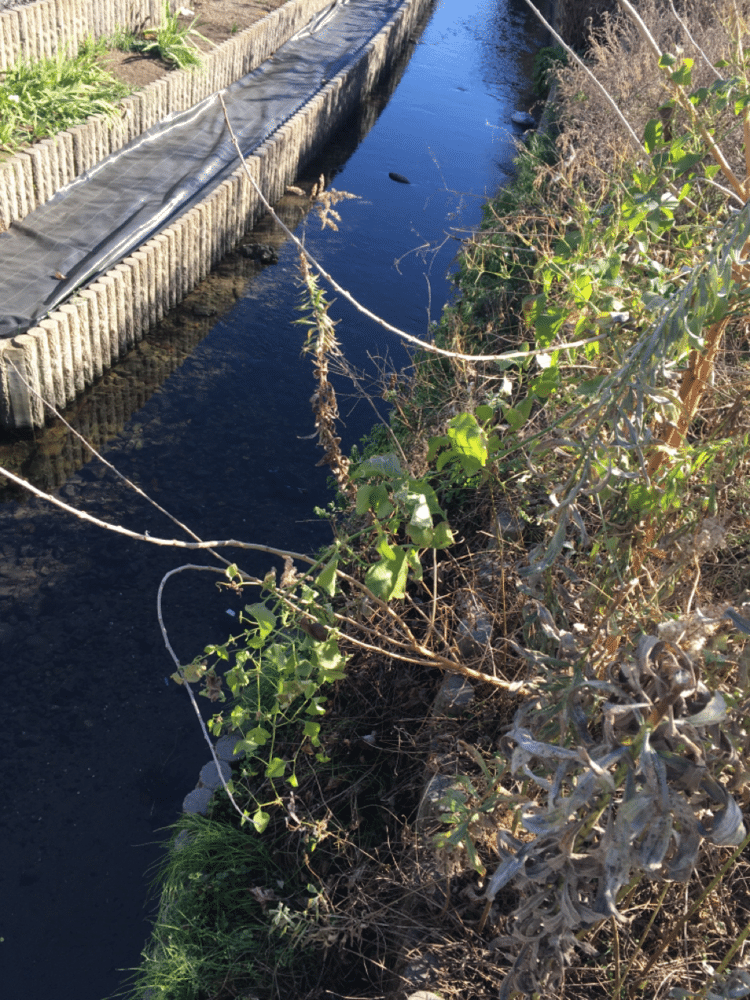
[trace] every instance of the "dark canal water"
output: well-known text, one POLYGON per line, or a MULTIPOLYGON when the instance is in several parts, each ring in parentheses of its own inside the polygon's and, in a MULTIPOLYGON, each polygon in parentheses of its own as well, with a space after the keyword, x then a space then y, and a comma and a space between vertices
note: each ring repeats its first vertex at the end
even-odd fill
MULTIPOLYGON (((3 809, 0 815, 0 979, 3 995, 31 1000, 103 1000, 124 981, 122 970, 136 965, 149 928, 145 872, 158 856, 163 827, 174 821, 208 754, 184 692, 164 681, 172 668, 159 633, 155 609, 156 590, 163 573, 185 561, 199 561, 98 530, 12 488, 0 493, 0 667, 2 678, 3 809)), ((300 551, 327 541, 329 529, 311 511, 327 502, 326 472, 318 467, 308 400, 314 388, 309 362, 301 357, 295 253, 281 244, 279 264, 256 273, 256 264, 236 254, 227 259, 188 303, 71 409, 68 417, 101 446, 109 461, 204 538, 236 537, 300 551)), ((514 152, 511 113, 530 104, 529 73, 539 33, 522 0, 445 0, 436 4, 423 33, 385 91, 372 97, 310 172, 361 199, 342 203, 340 232, 322 231, 316 219, 301 220, 300 200, 286 200, 286 217, 305 227, 308 246, 355 296, 392 323, 423 337, 450 294, 449 271, 461 237, 479 222, 481 203, 509 178, 514 152), (408 176, 410 186, 388 180, 389 170, 408 176)), ((88 460, 63 428, 54 425, 34 439, 0 439, 0 464, 13 468, 78 508, 132 529, 172 538, 177 529, 97 462, 88 460)), ((164 615, 176 652, 185 661, 230 633, 239 598, 218 592, 208 574, 181 574, 168 584, 164 615)), ((370 356, 387 356, 401 366, 407 355, 394 339, 337 302, 338 332, 349 361, 373 371, 370 356)), ((346 446, 358 440, 374 420, 370 408, 341 398, 346 446)), ((270 559, 240 556, 246 570, 263 576, 270 559)))

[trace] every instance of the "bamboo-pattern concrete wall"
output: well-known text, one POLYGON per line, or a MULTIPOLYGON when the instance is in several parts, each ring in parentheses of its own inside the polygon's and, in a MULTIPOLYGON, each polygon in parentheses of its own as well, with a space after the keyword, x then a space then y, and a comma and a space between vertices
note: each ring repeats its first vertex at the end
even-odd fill
MULTIPOLYGON (((111 117, 101 114, 90 117, 86 122, 33 145, 0 162, 0 231, 6 230, 13 221, 19 221, 75 178, 170 114, 183 112, 250 72, 264 61, 321 10, 330 5, 331 0, 292 0, 253 25, 231 37, 205 54, 200 68, 173 71, 122 101, 116 114, 111 117)), ((126 9, 129 5, 123 0, 109 0, 104 4, 93 4, 86 0, 42 0, 26 7, 0 14, 0 72, 7 52, 3 33, 5 21, 11 15, 28 15, 39 8, 38 17, 68 17, 67 35, 80 28, 85 38, 81 11, 96 8, 126 9)), ((100 33, 106 34, 124 20, 102 15, 98 23, 106 25, 100 33)), ((141 10, 156 4, 156 0, 139 0, 141 10)), ((48 32, 42 32, 37 38, 48 36, 48 32)))
MULTIPOLYGON (((0 72, 9 68, 19 57, 31 61, 53 56, 59 51, 74 51, 87 36, 99 37, 112 34, 118 26, 135 32, 140 27, 157 25, 162 20, 163 0, 40 0, 34 3, 0 13, 0 72)), ((172 0, 170 4, 172 11, 178 5, 172 0)))
MULTIPOLYGON (((156 325, 168 310, 181 300, 243 236, 265 211, 241 166, 205 199, 99 279, 88 286, 26 333, 0 342, 0 425, 13 428, 40 426, 45 422, 44 399, 61 409, 156 325)), ((247 167, 270 203, 277 201, 302 166, 323 147, 328 136, 375 84, 392 56, 404 44, 430 0, 404 0, 404 4, 365 49, 356 63, 340 73, 247 159, 247 167)))

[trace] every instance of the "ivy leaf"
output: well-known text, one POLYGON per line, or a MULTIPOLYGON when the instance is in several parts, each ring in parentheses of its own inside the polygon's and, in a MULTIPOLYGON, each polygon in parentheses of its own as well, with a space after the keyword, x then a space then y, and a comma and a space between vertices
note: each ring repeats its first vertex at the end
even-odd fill
POLYGON ((503 408, 503 416, 513 431, 519 430, 527 420, 530 414, 533 401, 532 397, 528 397, 516 407, 507 406, 503 408))
POLYGON ((361 463, 353 475, 355 479, 367 476, 380 475, 390 479, 395 478, 401 475, 402 471, 399 459, 395 453, 378 456, 372 456, 361 463))
POLYGON ((252 605, 246 606, 245 610, 258 624, 261 637, 264 638, 276 627, 276 617, 264 603, 257 603, 252 605))
POLYGON ((370 567, 365 577, 365 585, 373 594, 386 602, 392 598, 403 598, 405 594, 405 587, 408 569, 408 565, 405 552, 398 546, 393 552, 393 557, 382 559, 370 567))
POLYGON ((318 645, 315 651, 315 660, 319 668, 326 671, 326 682, 335 678, 331 675, 336 671, 340 671, 346 661, 339 649, 336 639, 332 636, 325 642, 318 645))
MULTIPOLYGON (((451 441, 453 454, 449 457, 457 457, 465 474, 472 475, 485 465, 487 460, 487 454, 486 436, 473 414, 461 413, 452 419, 449 424, 448 435, 451 441)), ((440 460, 437 468, 441 467, 440 460)))
POLYGON ((246 739, 237 744, 237 747, 241 745, 242 749, 248 749, 253 750, 266 744, 271 737, 270 733, 262 727, 258 726, 246 734, 246 739))
POLYGON ((435 526, 433 532, 432 547, 436 549, 446 548, 453 544, 454 540, 453 534, 447 521, 443 521, 435 526))
POLYGON ((355 511, 357 515, 364 515, 370 508, 370 500, 371 490, 374 488, 369 484, 364 484, 357 489, 357 491, 355 511))
POLYGON ((258 808, 252 817, 252 821, 257 833, 262 834, 268 825, 271 815, 260 808, 258 808))
POLYGON ((430 438, 428 449, 427 458, 428 463, 432 462, 440 449, 449 446, 450 442, 448 438, 444 436, 430 438))
POLYGON ((273 779, 283 777, 287 766, 287 762, 281 758, 277 757, 272 757, 265 769, 265 777, 273 779))
POLYGON ((309 738, 314 747, 318 747, 320 743, 319 735, 321 727, 320 723, 310 720, 305 723, 303 732, 305 736, 309 738))
POLYGON ((421 527, 410 524, 405 527, 410 539, 416 546, 423 547, 427 547, 431 545, 433 537, 433 531, 431 526, 425 527, 421 527))
POLYGON ((336 586, 336 574, 338 562, 338 555, 335 555, 326 565, 317 578, 317 584, 332 597, 335 596, 336 586))

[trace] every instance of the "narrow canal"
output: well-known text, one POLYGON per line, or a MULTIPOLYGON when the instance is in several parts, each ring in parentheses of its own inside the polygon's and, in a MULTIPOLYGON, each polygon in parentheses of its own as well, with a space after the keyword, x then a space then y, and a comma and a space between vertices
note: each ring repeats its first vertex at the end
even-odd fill
MULTIPOLYGON (((186 560, 173 553, 100 531, 15 490, 0 491, 0 661, 3 683, 2 756, 5 780, 0 877, 0 977, 5 995, 30 1000, 101 1000, 116 990, 137 960, 148 932, 147 871, 207 755, 185 693, 164 680, 172 668, 159 633, 154 605, 162 574, 186 560)), ((271 227, 255 238, 279 245, 279 264, 262 269, 239 253, 231 255, 179 311, 70 410, 69 418, 101 446, 109 461, 203 538, 236 537, 294 549, 311 549, 328 539, 328 528, 312 511, 327 502, 326 471, 318 467, 309 402, 314 383, 308 361, 300 356, 296 254, 271 227)), ((440 0, 388 87, 371 98, 308 173, 359 197, 339 204, 340 231, 322 230, 314 215, 304 220, 301 199, 285 199, 285 209, 315 255, 363 304, 405 330, 424 337, 450 294, 449 271, 461 240, 479 221, 482 202, 510 177, 514 152, 513 111, 530 107, 530 68, 540 33, 523 0, 440 0), (405 175, 411 184, 393 183, 389 171, 405 175)), ((135 530, 172 537, 173 526, 99 463, 88 460, 59 424, 32 438, 0 438, 0 464, 12 467, 78 508, 135 530)), ((177 654, 187 662, 207 643, 226 639, 241 601, 184 572, 167 587, 165 618, 177 654)), ((381 357, 400 367, 408 358, 400 343, 337 302, 338 334, 350 363, 374 373, 381 357)), ((373 412, 342 384, 343 438, 349 447, 372 425, 373 412)), ((269 559, 241 557, 246 570, 264 575, 269 559)))

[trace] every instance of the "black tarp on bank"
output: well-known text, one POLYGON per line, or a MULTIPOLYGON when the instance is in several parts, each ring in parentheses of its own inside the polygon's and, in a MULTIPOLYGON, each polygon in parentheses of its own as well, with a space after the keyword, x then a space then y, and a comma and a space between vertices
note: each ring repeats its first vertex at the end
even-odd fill
MULTIPOLYGON (((166 118, 60 190, 54 197, 0 235, 0 338, 12 337, 35 325, 77 288, 98 277, 202 199, 230 175, 239 163, 216 94, 186 112, 166 118)), ((324 85, 351 62, 399 8, 403 0, 338 0, 275 52, 273 57, 223 92, 230 120, 244 155, 249 155, 324 85)))

